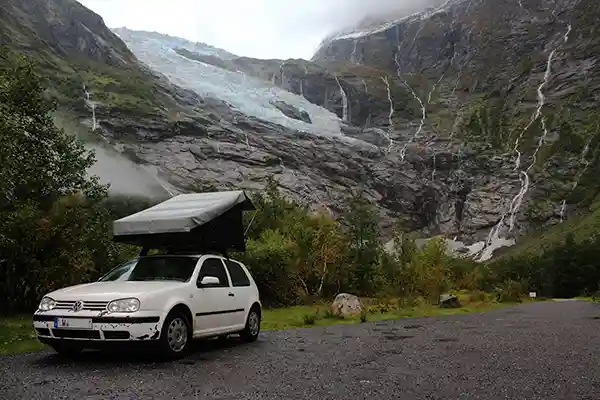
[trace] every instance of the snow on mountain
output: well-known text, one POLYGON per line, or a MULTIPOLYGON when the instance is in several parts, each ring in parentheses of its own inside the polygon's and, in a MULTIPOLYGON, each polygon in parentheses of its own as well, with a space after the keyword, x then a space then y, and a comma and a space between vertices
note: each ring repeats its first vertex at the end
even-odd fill
POLYGON ((241 72, 233 72, 195 60, 189 59, 177 53, 175 49, 182 48, 195 53, 227 58, 229 53, 203 45, 155 33, 141 32, 124 29, 113 30, 123 40, 138 59, 154 70, 166 76, 175 84, 194 91, 202 96, 215 98, 227 102, 246 115, 280 125, 287 128, 318 135, 333 136, 342 136, 339 117, 333 113, 308 101, 303 97, 281 89, 270 82, 247 76, 241 72), (312 123, 307 123, 284 115, 273 103, 279 101, 284 102, 308 113, 312 123))
POLYGON ((331 35, 323 41, 321 45, 338 40, 357 39, 384 31, 401 23, 416 20, 423 20, 431 17, 439 13, 444 12, 453 4, 457 3, 465 0, 446 0, 441 5, 428 7, 427 9, 418 11, 398 18, 379 20, 378 23, 371 23, 366 26, 359 26, 356 28, 344 30, 331 35))

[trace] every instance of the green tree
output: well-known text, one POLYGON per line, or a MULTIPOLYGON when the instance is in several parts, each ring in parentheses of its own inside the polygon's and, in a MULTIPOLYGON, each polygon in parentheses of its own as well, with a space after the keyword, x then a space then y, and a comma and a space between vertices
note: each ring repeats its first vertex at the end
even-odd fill
POLYGON ((360 294, 365 295, 374 293, 381 281, 380 268, 380 257, 382 252, 382 248, 379 238, 379 234, 378 219, 374 210, 360 194, 354 194, 350 201, 348 210, 344 218, 344 224, 347 228, 348 254, 348 258, 354 269, 350 279, 349 286, 360 294))
POLYGON ((55 110, 55 104, 44 96, 45 89, 41 86, 41 81, 34 71, 33 64, 24 57, 12 55, 9 51, 0 51, 0 158, 0 190, 2 194, 0 201, 0 213, 14 210, 25 202, 34 202, 47 209, 61 196, 81 191, 88 195, 100 197, 105 194, 105 188, 98 184, 97 178, 87 176, 87 170, 95 161, 93 153, 84 149, 82 143, 55 126, 50 113, 55 110))
MULTIPOLYGON (((87 170, 94 162, 93 154, 85 150, 82 144, 55 126, 50 115, 55 108, 54 103, 45 97, 41 81, 34 71, 33 64, 23 57, 12 54, 5 49, 0 49, 0 221, 0 274, 1 302, 9 312, 20 299, 36 297, 42 267, 50 270, 65 263, 64 256, 72 248, 70 240, 78 238, 69 234, 65 230, 82 230, 81 226, 72 221, 75 215, 62 214, 62 199, 79 194, 86 198, 100 200, 106 195, 106 188, 98 184, 97 178, 87 176, 87 170), (69 224, 59 224, 49 228, 58 218, 71 220, 69 224), (63 228, 60 233, 57 226, 63 228)), ((71 253, 70 262, 81 258, 83 249, 71 253)), ((64 276, 65 271, 61 270, 60 275, 64 276)))

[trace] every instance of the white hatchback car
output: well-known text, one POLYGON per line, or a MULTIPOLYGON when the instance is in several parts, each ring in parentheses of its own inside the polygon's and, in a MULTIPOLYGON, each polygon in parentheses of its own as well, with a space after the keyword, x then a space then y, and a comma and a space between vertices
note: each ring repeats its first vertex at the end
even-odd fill
POLYGON ((259 334, 262 310, 258 289, 248 269, 241 263, 224 257, 212 255, 156 255, 135 258, 116 267, 97 282, 73 286, 54 291, 43 297, 33 317, 33 323, 40 341, 51 346, 59 353, 72 355, 86 348, 97 348, 107 344, 140 343, 144 342, 153 344, 162 355, 172 359, 184 357, 192 338, 211 337, 225 337, 229 334, 239 333, 245 341, 255 341, 259 334))

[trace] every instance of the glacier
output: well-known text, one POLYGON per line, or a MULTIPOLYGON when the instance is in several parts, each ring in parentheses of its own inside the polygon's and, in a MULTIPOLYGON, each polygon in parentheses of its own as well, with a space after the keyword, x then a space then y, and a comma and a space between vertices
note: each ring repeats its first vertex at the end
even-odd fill
POLYGON ((215 98, 226 102, 246 115, 283 126, 287 128, 315 135, 345 138, 341 131, 341 120, 336 114, 310 102, 303 97, 284 90, 267 81, 248 76, 241 72, 234 72, 198 61, 189 59, 177 53, 174 48, 182 48, 192 52, 210 54, 219 57, 220 53, 213 53, 209 47, 201 49, 199 45, 183 39, 170 37, 154 33, 142 32, 125 29, 112 30, 120 37, 139 60, 155 71, 165 76, 175 84, 194 91, 201 96, 215 98), (308 113, 313 123, 311 124, 285 116, 281 111, 270 103, 275 101, 282 101, 308 113))

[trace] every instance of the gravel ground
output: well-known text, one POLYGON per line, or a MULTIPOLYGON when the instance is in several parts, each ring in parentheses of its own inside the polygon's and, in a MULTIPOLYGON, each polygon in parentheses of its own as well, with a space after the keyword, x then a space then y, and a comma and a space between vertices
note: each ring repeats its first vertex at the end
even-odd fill
POLYGON ((43 352, 0 357, 0 399, 237 399, 403 399, 523 399, 600 400, 600 304, 572 301, 527 304, 486 313, 445 317, 419 318, 345 326, 294 330, 264 333, 256 344, 242 344, 233 339, 224 344, 200 343, 197 350, 186 360, 170 363, 155 363, 145 355, 87 353, 75 361, 66 361, 50 352, 43 352))

